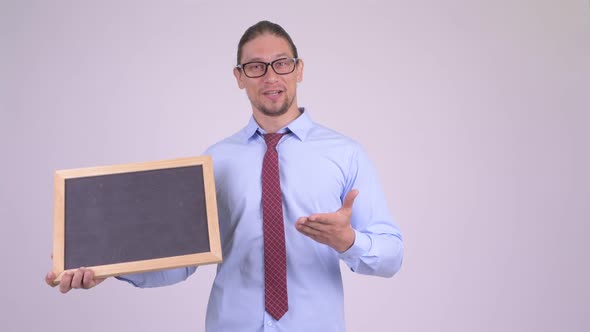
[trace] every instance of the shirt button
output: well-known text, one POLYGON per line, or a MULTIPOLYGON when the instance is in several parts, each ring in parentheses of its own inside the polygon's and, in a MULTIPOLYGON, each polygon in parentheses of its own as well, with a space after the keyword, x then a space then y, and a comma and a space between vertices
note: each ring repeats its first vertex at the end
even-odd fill
POLYGON ((269 327, 272 327, 273 326, 273 322, 272 321, 268 321, 268 323, 267 323, 269 327))

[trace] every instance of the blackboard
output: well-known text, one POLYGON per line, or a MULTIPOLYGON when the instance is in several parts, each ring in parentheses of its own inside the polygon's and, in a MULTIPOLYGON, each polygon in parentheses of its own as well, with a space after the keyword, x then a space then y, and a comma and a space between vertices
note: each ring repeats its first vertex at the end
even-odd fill
POLYGON ((54 271, 58 276, 57 283, 64 271, 85 267, 92 268, 97 276, 101 277, 221 262, 221 255, 213 174, 211 157, 205 156, 162 161, 117 165, 56 171, 55 176, 54 233, 54 271))

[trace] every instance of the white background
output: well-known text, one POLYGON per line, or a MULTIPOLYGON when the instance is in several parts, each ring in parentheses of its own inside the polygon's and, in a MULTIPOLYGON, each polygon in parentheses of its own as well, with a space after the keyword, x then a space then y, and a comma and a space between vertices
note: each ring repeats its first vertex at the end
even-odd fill
POLYGON ((299 104, 308 108, 313 119, 361 141, 378 168, 391 210, 404 234, 406 256, 401 272, 391 279, 362 276, 344 270, 347 331, 590 331, 589 205, 590 13, 588 1, 560 0, 448 0, 328 2, 224 1, 0 1, 0 268, 0 331, 203 331, 206 306, 215 267, 202 267, 186 283, 145 291, 111 279, 92 291, 74 291, 65 296, 45 285, 42 278, 51 267, 53 171, 59 169, 134 162, 200 155, 206 147, 244 127, 251 113, 246 95, 238 89, 232 74, 238 40, 245 29, 263 18, 279 23, 291 34, 305 62, 304 80, 299 86, 299 104))

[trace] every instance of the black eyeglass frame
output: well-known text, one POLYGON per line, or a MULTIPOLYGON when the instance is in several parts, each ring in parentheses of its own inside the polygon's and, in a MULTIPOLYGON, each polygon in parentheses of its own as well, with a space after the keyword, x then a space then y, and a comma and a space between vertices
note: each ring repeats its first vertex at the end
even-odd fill
POLYGON ((273 61, 272 62, 254 61, 249 62, 237 65, 236 68, 242 71, 246 77, 251 78, 257 78, 265 76, 268 70, 269 65, 277 75, 285 75, 289 74, 293 72, 297 66, 299 59, 294 57, 288 58, 290 57, 286 57, 284 58, 280 58, 273 61), (265 66, 264 72, 260 75, 256 76, 249 76, 244 69, 245 68, 243 67, 247 65, 255 63, 266 65, 265 66), (292 70, 288 72, 284 73, 278 73, 274 67, 275 63, 282 60, 290 60, 294 61, 294 65, 292 70))

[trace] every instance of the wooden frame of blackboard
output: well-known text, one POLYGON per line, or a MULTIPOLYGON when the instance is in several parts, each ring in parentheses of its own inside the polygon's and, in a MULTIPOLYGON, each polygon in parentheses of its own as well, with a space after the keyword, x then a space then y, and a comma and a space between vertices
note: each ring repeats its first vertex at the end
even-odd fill
POLYGON ((53 245, 53 271, 57 276, 55 283, 59 283, 64 272, 77 269, 82 266, 66 269, 66 227, 68 222, 66 212, 66 184, 69 180, 102 178, 106 180, 111 176, 133 174, 143 176, 143 174, 154 174, 153 172, 165 171, 171 174, 178 170, 194 167, 198 170, 202 170, 202 192, 198 194, 204 198, 204 202, 206 217, 205 225, 198 226, 206 229, 208 234, 205 235, 209 242, 208 250, 163 257, 150 258, 133 261, 111 262, 104 264, 96 264, 84 267, 93 269, 96 277, 105 277, 198 265, 218 263, 222 261, 222 256, 217 211, 216 196, 212 160, 210 156, 202 156, 169 160, 104 166, 63 170, 56 171, 54 178, 54 222, 53 245))

